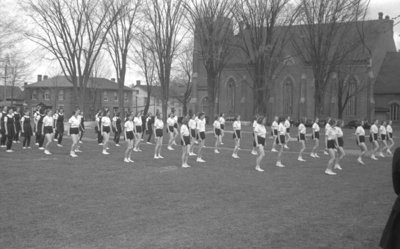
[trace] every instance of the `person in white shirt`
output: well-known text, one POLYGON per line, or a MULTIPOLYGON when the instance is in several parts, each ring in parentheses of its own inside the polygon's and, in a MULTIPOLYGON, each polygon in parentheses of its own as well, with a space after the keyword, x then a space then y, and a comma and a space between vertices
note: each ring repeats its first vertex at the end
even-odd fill
POLYGON ((389 145, 388 143, 387 153, 390 155, 392 155, 391 149, 394 145, 393 135, 392 120, 390 120, 389 119, 388 124, 386 128, 387 134, 387 139, 390 143, 389 145))
POLYGON ((106 110, 105 110, 101 119, 101 133, 103 137, 103 149, 102 154, 107 155, 111 153, 107 152, 109 139, 111 130, 111 126, 110 111, 106 110))
POLYGON ((219 118, 218 120, 220 124, 221 134, 220 144, 223 145, 224 143, 223 144, 222 140, 224 136, 225 122, 226 122, 225 119, 225 114, 223 113, 221 113, 219 118))
POLYGON ((371 159, 376 160, 378 160, 375 154, 378 152, 379 148, 378 138, 379 128, 378 130, 379 121, 377 120, 375 120, 374 124, 371 125, 370 130, 370 138, 369 136, 370 141, 373 145, 373 149, 371 155, 371 159))
POLYGON ((70 135, 72 139, 72 143, 71 147, 70 156, 74 158, 79 156, 75 153, 78 148, 79 134, 80 120, 79 118, 80 110, 78 107, 74 112, 73 114, 68 121, 70 127, 69 128, 69 135, 70 135))
POLYGON ((162 144, 163 138, 163 133, 164 123, 163 121, 160 113, 156 113, 155 117, 154 126, 154 131, 156 142, 155 148, 154 159, 161 159, 163 158, 160 153, 161 153, 162 144))
POLYGON ((328 152, 330 156, 327 167, 325 171, 325 174, 330 175, 336 175, 336 174, 333 170, 334 163, 336 159, 335 155, 335 151, 337 143, 337 136, 335 128, 336 122, 332 119, 330 119, 329 124, 329 125, 326 131, 325 130, 327 141, 327 146, 328 152))
POLYGON ((319 158, 319 157, 316 151, 319 146, 320 128, 318 122, 319 124, 319 119, 317 118, 316 117, 315 121, 312 126, 312 139, 313 139, 315 143, 313 149, 312 147, 311 155, 309 155, 313 158, 319 158))
POLYGON ((384 152, 386 153, 388 148, 387 139, 387 132, 386 128, 387 124, 386 121, 383 121, 383 122, 379 128, 379 133, 382 144, 381 149, 379 155, 379 156, 384 157, 386 156, 382 153, 384 152))
POLYGON ((345 154, 345 152, 343 148, 344 144, 343 133, 342 128, 344 125, 344 121, 342 120, 338 121, 337 120, 337 124, 334 128, 336 133, 337 139, 337 146, 338 154, 340 151, 340 155, 337 156, 335 164, 334 169, 342 170, 341 166, 340 165, 340 161, 344 158, 345 154))
POLYGON ((137 152, 141 152, 142 151, 139 147, 140 143, 142 139, 142 123, 143 125, 142 116, 142 112, 138 112, 133 120, 135 127, 134 133, 135 137, 135 141, 133 151, 137 152))
POLYGON ((45 147, 44 153, 48 155, 51 155, 50 151, 48 150, 49 146, 53 140, 54 130, 54 124, 53 111, 50 109, 48 109, 45 117, 43 118, 42 133, 45 137, 47 141, 45 147))
POLYGON ((192 114, 192 116, 188 123, 188 125, 190 132, 191 137, 190 142, 191 140, 190 151, 189 156, 195 156, 197 155, 193 152, 194 146, 194 144, 196 140, 196 126, 197 128, 196 115, 194 114, 192 114))
POLYGON ((215 147, 214 151, 216 154, 220 153, 218 149, 219 145, 220 144, 221 144, 222 135, 221 128, 221 124, 219 120, 220 120, 218 116, 216 114, 215 119, 213 125, 214 130, 214 134, 216 139, 215 143, 215 147))
POLYGON ((332 118, 328 118, 327 121, 326 125, 325 126, 325 148, 324 153, 325 155, 329 155, 327 145, 327 133, 328 131, 331 127, 329 123, 330 123, 331 119, 332 118))
POLYGON ((104 140, 101 130, 101 125, 102 115, 103 113, 100 109, 95 116, 96 125, 95 128, 96 133, 97 131, 97 136, 98 144, 102 146, 103 144, 103 140, 104 140))
POLYGON ((235 141, 235 145, 232 156, 233 158, 237 159, 239 158, 238 154, 239 146, 240 148, 241 134, 241 126, 240 115, 237 115, 234 120, 233 125, 233 137, 235 141))
POLYGON ((289 149, 289 146, 288 148, 287 143, 291 140, 290 131, 291 122, 290 121, 290 116, 288 116, 285 121, 284 123, 285 129, 286 127, 286 132, 287 140, 285 144, 284 143, 284 148, 287 149, 289 149))
POLYGON ((365 165, 362 159, 362 158, 366 153, 368 149, 365 143, 365 131, 363 127, 364 125, 364 121, 362 121, 358 123, 355 134, 356 136, 356 142, 358 146, 359 146, 361 151, 359 156, 357 160, 360 164, 365 165))
POLYGON ((256 146, 258 149, 258 156, 256 160, 256 165, 255 169, 260 172, 261 172, 265 171, 260 167, 260 164, 262 160, 265 155, 264 146, 265 148, 266 136, 267 133, 265 125, 266 123, 266 118, 265 118, 261 116, 257 118, 257 125, 254 130, 255 140, 256 146))
POLYGON ((302 156, 303 153, 305 149, 305 144, 306 128, 304 124, 305 122, 305 118, 303 122, 303 120, 301 120, 299 125, 298 128, 298 141, 300 142, 301 146, 300 153, 299 151, 298 161, 305 162, 305 161, 302 156))
POLYGON ((258 124, 257 121, 259 117, 259 116, 257 113, 254 118, 252 127, 253 129, 253 148, 251 152, 252 155, 258 155, 257 150, 258 150, 256 142, 256 137, 254 131, 258 124))
POLYGON ((286 121, 282 118, 280 118, 278 128, 278 135, 276 141, 277 145, 281 146, 280 147, 278 153, 278 155, 276 165, 278 167, 286 167, 282 164, 281 159, 283 150, 285 143, 286 132, 287 130, 284 124, 284 121, 286 121))
MULTIPOLYGON (((271 125, 271 131, 273 139, 273 141, 275 141, 277 139, 278 133, 278 125, 279 127, 278 121, 279 119, 277 115, 276 117, 275 115, 274 120, 271 125)), ((272 147, 271 152, 278 152, 275 147, 276 147, 276 143, 274 142, 272 143, 272 147)))
POLYGON ((180 132, 182 148, 182 166, 183 168, 187 168, 191 167, 187 163, 190 151, 190 133, 188 125, 188 118, 186 117, 185 116, 182 120, 182 124, 180 128, 180 132))
POLYGON ((4 135, 6 139, 6 152, 13 152, 12 147, 13 141, 15 134, 16 131, 15 126, 14 113, 12 108, 9 108, 8 111, 7 115, 5 115, 3 119, 4 124, 4 135))
POLYGON ((124 162, 128 163, 133 162, 131 163, 135 162, 131 159, 132 150, 133 152, 134 142, 133 144, 134 137, 134 133, 135 125, 133 121, 134 116, 132 113, 128 116, 128 120, 124 122, 124 136, 125 140, 127 143, 127 147, 124 154, 124 162))
POLYGON ((205 114, 202 111, 198 116, 199 120, 198 123, 198 127, 197 127, 200 140, 200 143, 198 151, 197 156, 196 162, 199 162, 204 163, 205 161, 202 157, 202 150, 204 146, 205 142, 206 134, 205 136, 206 126, 205 114))
POLYGON ((175 137, 174 128, 175 123, 174 114, 172 113, 170 113, 167 119, 167 127, 169 135, 169 138, 168 145, 167 149, 171 151, 175 149, 172 147, 175 137))

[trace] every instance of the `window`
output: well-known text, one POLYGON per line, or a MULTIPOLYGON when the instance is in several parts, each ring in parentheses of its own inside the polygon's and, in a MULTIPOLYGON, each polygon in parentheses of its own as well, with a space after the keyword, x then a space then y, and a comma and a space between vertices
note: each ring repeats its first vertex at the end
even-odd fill
POLYGON ((287 77, 284 82, 283 85, 283 113, 287 115, 292 115, 293 113, 293 82, 291 78, 289 77, 287 77))
POLYGON ((104 102, 108 102, 108 98, 107 91, 104 91, 103 94, 103 100, 104 102))
POLYGON ((59 90, 58 93, 58 100, 60 101, 64 101, 64 90, 59 90))
POLYGON ((241 101, 240 101, 242 104, 246 102, 248 86, 248 82, 247 81, 243 81, 241 85, 241 101))
POLYGON ((229 113, 235 113, 235 102, 236 98, 235 83, 233 79, 230 79, 227 84, 227 104, 228 109, 227 109, 229 113))
POLYGON ((344 92, 343 96, 351 96, 348 100, 345 109, 345 115, 350 116, 355 116, 356 114, 356 97, 351 95, 356 95, 354 94, 357 89, 357 81, 354 77, 350 77, 346 83, 347 87, 347 92, 344 92))
POLYGON ((202 108, 203 113, 204 112, 207 112, 208 110, 208 97, 204 97, 202 100, 201 104, 202 108))
POLYGON ((124 102, 128 102, 128 94, 126 91, 124 94, 124 102))
POLYGON ((45 90, 44 95, 44 100, 50 100, 50 91, 49 90, 45 90))
POLYGON ((400 107, 399 103, 392 103, 390 106, 390 114, 391 120, 396 121, 400 120, 400 107))
POLYGON ((117 92, 114 92, 114 101, 117 102, 118 100, 118 96, 117 92))
POLYGON ((37 100, 37 91, 35 90, 32 91, 31 99, 33 100, 37 100))

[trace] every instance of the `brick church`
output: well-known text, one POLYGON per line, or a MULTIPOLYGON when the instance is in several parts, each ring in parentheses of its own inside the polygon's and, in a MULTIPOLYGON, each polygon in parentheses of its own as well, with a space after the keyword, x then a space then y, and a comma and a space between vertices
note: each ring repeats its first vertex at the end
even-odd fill
MULTIPOLYGON (((351 75, 346 76, 349 87, 363 85, 358 93, 349 99, 342 116, 345 121, 357 119, 391 119, 400 123, 400 53, 396 52, 395 42, 393 36, 393 21, 388 16, 384 18, 381 12, 378 19, 365 21, 365 42, 371 51, 371 58, 357 58, 357 63, 349 66, 353 68, 351 75)), ((291 116, 294 121, 304 117, 314 119, 314 91, 313 74, 310 66, 305 64, 301 59, 294 56, 291 59, 275 78, 269 103, 272 107, 267 117, 277 116, 291 116)), ((229 57, 225 67, 220 76, 219 89, 216 100, 217 104, 216 112, 224 113, 229 117, 240 114, 243 120, 251 120, 254 114, 253 107, 253 101, 252 78, 249 72, 245 57, 240 51, 235 51, 233 56, 229 57)), ((194 41, 195 50, 193 64, 193 89, 190 109, 196 112, 203 111, 207 114, 208 110, 207 79, 201 56, 196 50, 200 46, 194 41)), ((335 90, 334 83, 328 85, 324 100, 324 112, 321 118, 338 117, 337 96, 335 90)), ((240 40, 239 34, 235 34, 235 39, 240 40)))

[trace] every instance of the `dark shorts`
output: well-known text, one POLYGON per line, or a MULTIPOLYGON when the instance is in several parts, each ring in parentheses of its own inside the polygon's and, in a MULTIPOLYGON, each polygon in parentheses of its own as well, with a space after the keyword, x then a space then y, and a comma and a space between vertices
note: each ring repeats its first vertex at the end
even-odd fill
POLYGON ((157 137, 162 137, 163 135, 163 130, 161 129, 157 129, 155 130, 156 136, 157 137))
POLYGON ((220 124, 221 129, 224 130, 224 124, 220 124))
POLYGON ((276 136, 278 135, 278 130, 274 129, 273 131, 273 135, 276 136))
POLYGON ((300 134, 298 137, 298 141, 305 141, 305 134, 301 133, 300 134))
POLYGON ((241 138, 241 130, 235 130, 233 133, 233 138, 236 139, 236 138, 239 139, 241 138))
POLYGON ((190 145, 190 136, 183 136, 183 140, 181 140, 181 145, 183 146, 190 145))
POLYGON ((79 134, 79 128, 77 127, 73 128, 70 128, 70 135, 74 135, 75 133, 75 135, 79 134))
POLYGON ((110 133, 110 127, 108 126, 103 126, 103 132, 108 133, 110 133))
POLYGON ((261 145, 265 146, 265 138, 263 137, 257 136, 257 140, 259 145, 261 145))
POLYGON ((371 143, 377 140, 378 138, 378 134, 370 134, 369 139, 371 143))
POLYGON ((343 147, 344 143, 343 137, 338 137, 338 143, 339 147, 343 147))
POLYGON ((285 135, 280 135, 278 139, 278 136, 276 139, 276 144, 280 144, 279 141, 279 139, 280 137, 281 143, 282 144, 285 144, 285 135))
POLYGON ((176 122, 173 127, 177 129, 178 129, 178 124, 176 122))
POLYGON ((312 139, 319 139, 319 132, 315 132, 315 136, 313 133, 312 139))
POLYGON ((327 143, 327 148, 330 149, 335 149, 335 140, 328 140, 327 143))
POLYGON ((392 133, 388 133, 388 139, 392 139, 393 138, 393 134, 392 133))
POLYGON ((169 132, 174 132, 174 126, 169 126, 168 129, 169 132))
POLYGON ((137 133, 141 133, 142 131, 142 127, 140 126, 136 126, 136 131, 137 133))
POLYGON ((53 132, 53 127, 51 126, 44 126, 44 134, 52 134, 53 132))
POLYGON ((200 131, 199 136, 201 140, 205 140, 206 137, 205 132, 201 132, 200 131))
POLYGON ((127 139, 132 140, 134 139, 134 135, 133 131, 127 131, 126 134, 127 139))
POLYGON ((196 138, 196 131, 193 129, 191 129, 190 132, 192 138, 196 138))
MULTIPOLYGON (((359 136, 360 143, 365 143, 365 136, 359 136)), ((357 146, 358 145, 358 141, 356 141, 357 146)))
POLYGON ((215 128, 214 130, 215 132, 216 137, 217 136, 221 136, 221 129, 215 128))
POLYGON ((290 133, 290 128, 286 128, 286 133, 290 133))
POLYGON ((386 135, 385 134, 381 134, 381 139, 382 141, 386 140, 386 135))

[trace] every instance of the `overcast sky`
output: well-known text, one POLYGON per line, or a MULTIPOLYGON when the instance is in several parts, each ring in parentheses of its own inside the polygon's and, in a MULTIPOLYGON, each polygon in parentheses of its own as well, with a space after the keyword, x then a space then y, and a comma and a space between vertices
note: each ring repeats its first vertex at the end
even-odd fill
MULTIPOLYGON (((383 12, 384 16, 388 15, 392 18, 398 18, 394 20, 394 38, 396 43, 397 49, 400 49, 400 0, 371 0, 370 3, 367 19, 378 19, 378 12, 383 12)), ((28 83, 36 82, 36 75, 40 74, 52 76, 60 72, 58 66, 56 62, 50 62, 41 60, 39 51, 36 50, 32 51, 33 50, 25 45, 21 46, 21 50, 26 50, 27 58, 32 58, 31 60, 36 61, 32 66, 32 76, 27 79, 28 83)), ((3 16, 4 12, 9 15, 18 17, 21 21, 23 13, 18 11, 17 4, 17 0, 0 0, 0 15, 3 16)), ((138 79, 142 79, 143 78, 137 70, 133 68, 128 72, 126 85, 129 85, 133 83, 138 79)), ((110 73, 113 74, 106 78, 115 78, 114 73, 110 73)), ((107 71, 113 72, 112 68, 107 71)))

